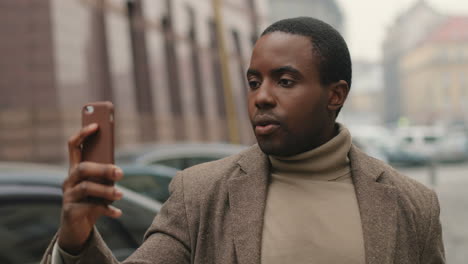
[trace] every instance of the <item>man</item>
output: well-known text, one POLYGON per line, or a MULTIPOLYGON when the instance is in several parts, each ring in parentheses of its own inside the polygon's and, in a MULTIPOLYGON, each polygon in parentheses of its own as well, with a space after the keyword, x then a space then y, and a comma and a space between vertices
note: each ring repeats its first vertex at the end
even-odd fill
MULTIPOLYGON (((302 17, 280 21, 267 28, 255 45, 247 75, 249 84, 248 109, 258 144, 239 154, 220 160, 193 167, 179 173, 170 184, 171 195, 145 236, 144 244, 124 263, 346 263, 425 263, 444 263, 444 253, 439 216, 439 206, 435 193, 415 181, 403 176, 384 163, 368 156, 352 145, 349 131, 335 120, 348 95, 351 82, 351 62, 346 44, 338 32, 328 25, 316 19, 302 17)), ((64 193, 62 224, 57 237, 48 249, 42 263, 117 263, 93 226, 97 219, 103 215, 118 217, 121 213, 117 208, 87 203, 85 198, 91 196, 115 200, 123 196, 113 187, 96 184, 97 179, 104 178, 118 180, 122 178, 122 171, 115 166, 80 162, 79 146, 87 136, 96 131, 96 125, 84 129, 69 141, 71 168, 69 177, 63 185, 64 193)))

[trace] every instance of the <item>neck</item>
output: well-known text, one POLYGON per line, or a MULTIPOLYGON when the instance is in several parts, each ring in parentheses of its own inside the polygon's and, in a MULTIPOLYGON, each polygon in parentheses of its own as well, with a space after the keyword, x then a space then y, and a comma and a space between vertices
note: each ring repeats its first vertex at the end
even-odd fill
POLYGON ((317 148, 292 156, 287 157, 269 156, 270 161, 272 165, 272 171, 278 173, 287 173, 293 175, 320 175, 320 178, 327 178, 341 175, 347 173, 349 169, 349 162, 348 155, 351 145, 351 137, 348 130, 343 125, 337 125, 335 130, 337 135, 317 148))
POLYGON ((316 141, 311 144, 311 145, 299 152, 294 155, 297 155, 306 152, 311 151, 322 146, 331 140, 339 134, 340 126, 338 123, 333 123, 330 125, 323 128, 324 132, 318 137, 316 141))

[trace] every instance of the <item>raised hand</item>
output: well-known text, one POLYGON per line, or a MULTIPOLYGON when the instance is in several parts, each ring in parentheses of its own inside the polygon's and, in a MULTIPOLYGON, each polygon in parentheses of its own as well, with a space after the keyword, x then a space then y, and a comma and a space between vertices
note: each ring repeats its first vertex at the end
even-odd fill
POLYGON ((94 225, 101 216, 106 216, 117 218, 122 214, 121 210, 109 205, 108 201, 115 201, 122 198, 122 193, 113 185, 103 184, 106 182, 112 182, 119 181, 123 176, 122 170, 113 164, 102 164, 91 162, 83 162, 81 156, 81 145, 86 138, 98 130, 97 124, 92 124, 81 129, 79 133, 71 137, 68 142, 70 167, 69 170, 69 175, 62 185, 63 193, 61 224, 58 237, 59 246, 64 250, 71 254, 78 254, 83 248, 90 235, 94 225))

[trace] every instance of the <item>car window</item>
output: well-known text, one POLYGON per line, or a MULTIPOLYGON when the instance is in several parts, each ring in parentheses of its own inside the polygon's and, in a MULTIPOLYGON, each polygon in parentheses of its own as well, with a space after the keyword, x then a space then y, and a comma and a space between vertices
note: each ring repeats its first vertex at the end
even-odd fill
POLYGON ((38 263, 44 253, 46 248, 53 236, 56 232, 59 225, 60 217, 60 203, 48 203, 42 202, 38 203, 32 202, 27 202, 0 204, 0 263, 24 264, 33 263, 38 263))
MULTIPOLYGON (((125 230, 129 236, 129 238, 131 237, 133 241, 139 245, 143 242, 143 238, 145 233, 152 223, 156 215, 156 211, 148 209, 140 205, 135 201, 128 200, 123 198, 122 200, 114 202, 113 205, 122 210, 123 214, 119 219, 118 217, 118 222, 125 226, 125 230)), ((114 220, 116 219, 107 218, 110 220, 114 220)), ((108 241, 105 239, 106 243, 108 241)))
POLYGON ((163 165, 181 170, 186 168, 185 161, 185 159, 183 158, 175 158, 171 159, 167 159, 159 160, 152 162, 152 164, 158 164, 163 165))
POLYGON ((191 157, 186 159, 186 164, 187 168, 193 166, 206 162, 212 161, 220 158, 222 157, 191 157))
POLYGON ((197 156, 195 157, 183 157, 167 159, 159 160, 154 162, 153 164, 159 164, 171 167, 182 170, 187 168, 193 166, 206 162, 213 161, 221 158, 223 157, 197 156))
POLYGON ((112 251, 115 257, 120 261, 122 261, 132 254, 132 253, 139 245, 138 241, 134 237, 124 224, 118 220, 106 217, 101 217, 98 221, 96 225, 99 232, 102 236, 107 245, 112 251))
POLYGON ((168 198, 169 194, 168 187, 169 183, 172 178, 164 176, 156 175, 143 174, 133 173, 126 173, 124 178, 118 184, 141 194, 157 200, 163 202, 168 198))
POLYGON ((412 137, 405 137, 404 140, 404 142, 408 143, 412 143, 414 141, 412 137))
POLYGON ((131 152, 129 153, 116 153, 115 158, 116 165, 117 164, 127 164, 135 162, 135 160, 137 156, 135 153, 131 153, 131 152))
MULTIPOLYGON (((32 200, 4 201, 0 201, 0 263, 23 264, 38 263, 59 226, 60 218, 61 203, 59 199, 54 200, 42 200, 38 201, 32 200)), ((97 227, 103 238, 116 257, 120 260, 127 258, 138 246, 141 242, 145 231, 151 223, 155 214, 150 211, 137 207, 133 204, 123 201, 118 206, 123 210, 127 216, 117 220, 106 217, 101 218, 97 223, 97 227)))
POLYGON ((435 136, 425 136, 424 138, 424 142, 430 144, 437 142, 439 138, 435 136))

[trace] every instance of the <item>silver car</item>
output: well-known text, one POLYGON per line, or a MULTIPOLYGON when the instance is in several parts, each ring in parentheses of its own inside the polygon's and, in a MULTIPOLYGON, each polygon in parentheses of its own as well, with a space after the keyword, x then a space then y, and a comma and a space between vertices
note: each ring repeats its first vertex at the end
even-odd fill
POLYGON ((176 143, 172 144, 149 144, 116 150, 116 164, 140 164, 145 165, 154 164, 158 164, 167 166, 181 170, 201 163, 216 160, 238 153, 247 148, 247 146, 222 143, 176 143))

